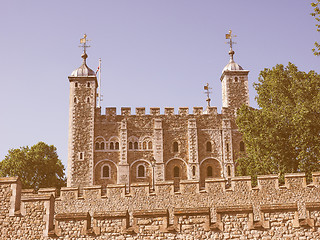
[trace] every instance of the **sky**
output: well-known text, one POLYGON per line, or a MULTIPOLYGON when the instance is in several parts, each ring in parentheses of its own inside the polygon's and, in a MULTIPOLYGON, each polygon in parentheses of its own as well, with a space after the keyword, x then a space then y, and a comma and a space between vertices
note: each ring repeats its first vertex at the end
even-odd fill
POLYGON ((225 35, 231 29, 236 36, 234 40, 235 61, 249 72, 249 83, 250 105, 257 108, 253 83, 258 81, 259 72, 265 68, 271 68, 277 64, 293 63, 302 71, 314 70, 320 72, 319 57, 314 56, 311 50, 315 41, 319 40, 320 33, 316 31, 316 22, 310 14, 312 10, 309 0, 228 0, 142 0, 44 1, 0 0, 0 45, 1 49, 0 66, 0 160, 4 159, 9 149, 33 145, 40 141, 56 146, 59 157, 66 168, 67 158, 69 87, 68 75, 82 63, 79 41, 85 32, 90 40, 87 63, 91 69, 97 70, 99 57, 102 61, 101 74, 102 110, 106 107, 116 107, 119 114, 121 107, 131 107, 133 114, 136 107, 146 107, 147 114, 150 107, 160 107, 163 114, 164 107, 174 107, 177 113, 178 107, 188 107, 191 113, 194 106, 206 106, 206 97, 202 87, 207 83, 212 87, 211 105, 217 107, 219 113, 222 105, 220 76, 222 70, 229 60, 229 47, 226 43, 225 35))

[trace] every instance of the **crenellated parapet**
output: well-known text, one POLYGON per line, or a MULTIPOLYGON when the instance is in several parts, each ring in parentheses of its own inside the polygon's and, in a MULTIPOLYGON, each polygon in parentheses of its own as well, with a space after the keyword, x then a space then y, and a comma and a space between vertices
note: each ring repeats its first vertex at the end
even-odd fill
POLYGON ((188 236, 201 235, 203 239, 220 238, 225 235, 236 234, 247 237, 253 233, 258 239, 266 235, 281 239, 286 237, 292 238, 298 234, 309 234, 315 239, 320 238, 320 173, 313 173, 313 183, 306 184, 305 174, 299 173, 285 175, 285 184, 279 186, 278 176, 274 175, 258 176, 257 186, 251 186, 251 177, 236 177, 229 180, 221 178, 206 179, 204 189, 198 181, 190 180, 181 180, 177 189, 173 181, 165 181, 156 183, 154 189, 147 183, 139 183, 131 184, 129 188, 124 185, 107 185, 105 190, 100 186, 94 186, 84 187, 80 192, 79 188, 71 187, 62 188, 59 196, 55 188, 41 188, 36 195, 33 191, 21 191, 21 184, 18 178, 0 178, 0 214, 2 221, 0 221, 0 235, 6 239, 10 238, 19 239, 26 238, 53 239, 57 237, 68 238, 101 239, 108 237, 112 239, 125 235, 134 238, 149 236, 162 236, 158 239, 167 239, 171 237, 184 238, 188 236))

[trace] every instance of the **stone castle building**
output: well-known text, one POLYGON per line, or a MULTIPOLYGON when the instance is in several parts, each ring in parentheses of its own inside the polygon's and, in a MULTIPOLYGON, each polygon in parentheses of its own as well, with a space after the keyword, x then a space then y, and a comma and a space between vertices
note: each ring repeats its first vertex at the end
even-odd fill
POLYGON ((194 107, 191 114, 188 108, 179 108, 177 115, 173 108, 164 108, 164 114, 160 114, 160 108, 150 108, 150 114, 146 114, 145 108, 136 108, 135 114, 131 114, 131 108, 121 107, 121 115, 117 115, 116 108, 106 108, 105 115, 101 115, 101 108, 97 107, 96 100, 98 84, 95 72, 88 67, 86 63, 87 55, 84 49, 83 62, 79 68, 73 71, 69 77, 70 85, 69 128, 68 165, 67 178, 69 187, 77 187, 94 185, 121 184, 129 185, 133 183, 142 182, 152 183, 154 177, 155 183, 170 180, 198 180, 204 185, 205 179, 218 177, 229 178, 234 176, 235 166, 235 160, 246 150, 235 122, 236 110, 243 104, 249 104, 248 81, 248 71, 244 69, 233 60, 234 52, 230 44, 230 60, 223 70, 220 78, 222 86, 222 111, 219 115, 216 107, 208 107, 204 110, 200 107, 194 107))
POLYGON ((135 115, 131 115, 129 108, 121 108, 121 115, 117 115, 115 108, 106 108, 106 115, 101 115, 101 109, 96 107, 97 79, 95 74, 86 64, 87 55, 84 51, 82 66, 74 71, 69 78, 70 82, 70 111, 68 177, 68 186, 58 190, 54 188, 40 188, 37 193, 32 189, 21 189, 21 180, 17 177, 0 178, 0 239, 82 240, 113 239, 119 240, 152 239, 166 240, 171 239, 260 239, 264 240, 279 239, 320 239, 320 173, 313 173, 313 182, 307 185, 304 173, 285 174, 285 185, 279 185, 278 175, 257 176, 257 186, 252 187, 250 176, 234 177, 234 160, 246 151, 235 123, 236 109, 242 104, 248 104, 248 71, 244 70, 233 61, 234 51, 230 50, 230 61, 223 70, 221 78, 223 95, 223 104, 222 113, 218 114, 216 108, 210 107, 204 110, 196 106, 190 114, 187 108, 180 108, 177 115, 172 108, 166 108, 164 114, 160 114, 158 108, 150 108, 150 114, 145 114, 145 108, 137 108, 135 115))

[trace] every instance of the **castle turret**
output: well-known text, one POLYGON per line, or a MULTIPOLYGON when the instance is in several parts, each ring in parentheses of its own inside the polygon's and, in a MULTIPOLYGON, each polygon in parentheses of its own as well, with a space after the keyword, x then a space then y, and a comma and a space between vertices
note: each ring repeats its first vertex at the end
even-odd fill
POLYGON ((224 68, 220 79, 222 83, 222 100, 223 106, 232 109, 236 109, 240 107, 244 104, 249 105, 248 79, 248 75, 249 71, 244 69, 234 61, 233 57, 235 53, 232 48, 232 41, 230 37, 230 50, 229 52, 230 58, 229 62, 224 68))
POLYGON ((83 62, 81 66, 72 72, 69 77, 70 85, 69 116, 69 127, 68 150, 67 182, 68 187, 88 186, 93 184, 93 158, 94 124, 96 101, 97 78, 95 72, 87 66, 86 61, 87 57, 86 50, 86 34, 84 40, 80 43, 84 43, 84 53, 82 54, 83 62))

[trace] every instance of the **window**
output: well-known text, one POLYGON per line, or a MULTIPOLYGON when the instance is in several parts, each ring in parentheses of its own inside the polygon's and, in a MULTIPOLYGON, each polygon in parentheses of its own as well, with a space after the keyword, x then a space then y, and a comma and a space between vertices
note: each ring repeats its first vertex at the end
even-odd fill
POLYGON ((95 148, 97 150, 99 150, 100 144, 97 142, 96 141, 95 148))
POLYGON ((83 160, 84 158, 84 154, 85 153, 81 152, 79 154, 79 160, 83 160))
POLYGON ((238 82, 238 77, 236 77, 234 78, 235 82, 238 82))
POLYGON ((194 165, 192 168, 192 173, 194 177, 196 173, 196 169, 194 165))
POLYGON ((150 140, 148 143, 148 149, 152 149, 152 142, 150 140))
POLYGON ((134 149, 138 149, 138 142, 134 142, 134 149))
POLYGON ((231 168, 229 164, 227 167, 227 174, 229 178, 231 175, 231 168))
POLYGON ((138 174, 137 174, 139 178, 144 178, 145 176, 145 169, 144 165, 139 165, 138 168, 138 174))
POLYGON ((102 151, 105 147, 105 146, 104 142, 101 142, 100 148, 102 151))
POLYGON ((90 103, 90 99, 91 98, 87 97, 87 103, 90 103))
POLYGON ((229 143, 226 143, 226 151, 229 152, 229 143))
POLYGON ((133 149, 133 143, 131 142, 129 142, 129 149, 133 149))
POLYGON ((207 169, 207 177, 213 177, 213 170, 211 166, 208 166, 207 169))
POLYGON ((90 83, 88 81, 87 85, 88 89, 90 87, 90 83))
POLYGON ((74 97, 74 103, 77 103, 77 99, 78 98, 74 97))
POLYGON ((75 87, 77 88, 78 87, 78 83, 76 81, 75 83, 75 87))
POLYGON ((245 151, 245 146, 243 141, 241 141, 240 144, 240 151, 243 152, 245 151))
POLYGON ((119 142, 116 142, 115 145, 115 149, 117 149, 118 151, 119 147, 119 142))
POLYGON ((112 141, 110 144, 110 149, 113 150, 114 148, 114 143, 112 141))
POLYGON ((173 152, 178 152, 179 151, 179 147, 178 142, 174 142, 173 145, 173 152))
POLYGON ((174 174, 174 177, 180 177, 180 170, 178 166, 175 166, 173 170, 174 174))
POLYGON ((144 150, 147 149, 147 143, 145 142, 143 142, 143 148, 144 150))
POLYGON ((102 178, 110 178, 110 167, 108 165, 104 165, 102 168, 102 178))
POLYGON ((207 142, 206 145, 206 151, 208 152, 212 152, 212 146, 211 142, 207 142))

